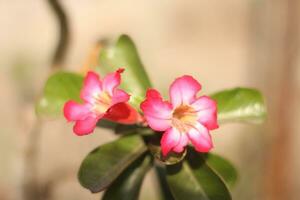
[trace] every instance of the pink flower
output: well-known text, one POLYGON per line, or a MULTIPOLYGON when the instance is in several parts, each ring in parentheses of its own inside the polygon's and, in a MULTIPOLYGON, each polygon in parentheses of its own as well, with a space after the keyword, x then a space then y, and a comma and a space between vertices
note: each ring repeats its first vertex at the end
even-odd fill
POLYGON ((131 124, 136 122, 139 116, 137 112, 130 106, 126 103, 130 97, 126 92, 122 90, 117 88, 120 84, 121 80, 120 74, 124 71, 124 69, 120 69, 115 72, 111 73, 106 76, 101 80, 97 74, 93 72, 88 72, 85 78, 83 83, 83 87, 81 91, 80 96, 84 103, 82 104, 77 103, 71 100, 65 103, 64 108, 64 114, 65 118, 69 121, 74 121, 75 123, 73 130, 77 135, 85 135, 91 133, 95 128, 98 121, 102 118, 104 118, 121 123, 127 124, 131 124))
POLYGON ((201 86, 193 77, 185 75, 176 79, 171 85, 169 89, 170 102, 163 100, 160 94, 157 90, 151 89, 147 90, 146 99, 141 105, 141 108, 144 113, 145 118, 151 128, 156 131, 164 131, 161 141, 162 154, 165 156, 171 151, 178 153, 183 151, 190 141, 198 152, 207 152, 211 150, 213 146, 211 137, 209 131, 218 128, 217 117, 217 112, 216 102, 207 96, 196 97, 197 93, 201 90, 201 86))

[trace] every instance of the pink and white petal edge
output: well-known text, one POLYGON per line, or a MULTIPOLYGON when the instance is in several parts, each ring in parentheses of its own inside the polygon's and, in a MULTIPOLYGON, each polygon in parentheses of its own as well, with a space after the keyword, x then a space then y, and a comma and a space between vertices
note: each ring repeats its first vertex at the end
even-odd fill
POLYGON ((79 136, 81 136, 89 134, 93 132, 99 119, 98 117, 97 117, 90 116, 83 120, 80 120, 76 121, 74 126, 73 129, 74 133, 79 136))
POLYGON ((181 104, 188 104, 192 103, 195 99, 197 94, 201 89, 201 87, 200 83, 191 76, 186 75, 175 79, 175 80, 171 85, 169 89, 169 94, 172 105, 175 107, 179 106, 181 104))
POLYGON ((157 91, 153 89, 149 89, 147 92, 146 99, 145 101, 141 103, 141 109, 144 113, 144 116, 146 120, 151 128, 157 131, 164 131, 169 128, 171 127, 171 125, 172 107, 170 103, 163 101, 160 95, 157 91))
POLYGON ((120 85, 121 80, 121 76, 120 74, 124 72, 124 69, 118 69, 117 71, 109 74, 104 77, 103 82, 103 90, 108 92, 111 95, 113 95, 114 89, 120 85))
POLYGON ((179 142, 173 149, 174 152, 179 153, 183 152, 189 141, 189 140, 186 134, 180 134, 180 138, 179 142))
POLYGON ((205 126, 210 130, 212 130, 218 128, 217 115, 217 105, 215 101, 209 97, 207 96, 203 96, 199 98, 194 102, 192 104, 193 108, 197 111, 198 119, 199 122, 205 126))
POLYGON ((83 87, 80 93, 80 98, 87 102, 88 102, 92 103, 93 99, 93 95, 98 94, 102 91, 102 84, 100 80, 99 75, 91 71, 89 71, 86 76, 83 83, 83 87))
POLYGON ((163 156, 166 156, 173 148, 179 144, 180 140, 180 133, 176 130, 178 129, 173 128, 169 128, 163 135, 161 139, 161 148, 163 156))
POLYGON ((209 133, 208 129, 199 123, 198 123, 195 128, 191 129, 188 133, 188 136, 191 142, 194 146, 197 152, 209 152, 213 147, 213 145, 211 137, 209 133))
POLYGON ((152 117, 148 115, 146 116, 144 116, 150 127, 151 128, 156 131, 164 131, 171 127, 171 120, 169 119, 162 119, 154 117, 152 117))
POLYGON ((120 89, 115 89, 112 97, 112 105, 114 105, 118 103, 125 102, 129 101, 130 97, 130 95, 124 91, 120 89))
POLYGON ((88 104, 79 104, 74 101, 70 100, 71 101, 66 102, 63 109, 64 114, 65 118, 69 121, 83 120, 84 119, 90 114, 90 110, 88 104))

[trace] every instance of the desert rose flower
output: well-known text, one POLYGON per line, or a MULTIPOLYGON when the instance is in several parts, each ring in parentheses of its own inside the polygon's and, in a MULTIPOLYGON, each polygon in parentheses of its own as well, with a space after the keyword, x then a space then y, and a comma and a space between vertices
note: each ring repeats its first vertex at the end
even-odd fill
POLYGON ((83 87, 80 93, 80 97, 83 101, 83 103, 78 103, 72 100, 65 103, 64 108, 64 114, 65 118, 69 121, 74 121, 75 123, 73 130, 77 135, 85 135, 91 133, 95 128, 98 121, 102 118, 104 118, 121 123, 128 124, 135 123, 138 119, 138 113, 130 106, 126 103, 130 97, 126 92, 122 90, 117 88, 120 84, 121 80, 121 74, 125 69, 120 69, 115 72, 111 73, 106 76, 101 80, 96 73, 91 71, 87 73, 83 83, 83 87))
POLYGON ((183 151, 190 141, 198 152, 207 152, 211 150, 213 146, 211 137, 209 131, 218 128, 217 117, 217 111, 216 102, 207 96, 196 97, 197 93, 201 90, 201 85, 193 77, 185 75, 176 79, 171 85, 169 89, 170 102, 168 101, 164 101, 158 91, 150 88, 147 92, 145 101, 141 103, 141 108, 144 113, 145 118, 151 128, 156 131, 164 131, 161 141, 162 154, 165 156, 171 151, 179 153, 183 151))

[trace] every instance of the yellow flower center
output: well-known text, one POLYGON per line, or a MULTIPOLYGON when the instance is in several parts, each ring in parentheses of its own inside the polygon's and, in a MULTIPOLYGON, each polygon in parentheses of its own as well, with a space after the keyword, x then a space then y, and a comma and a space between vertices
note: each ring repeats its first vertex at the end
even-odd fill
POLYGON ((172 125, 178 130, 182 133, 186 133, 192 128, 196 125, 197 119, 197 114, 194 108, 188 105, 180 105, 180 106, 176 108, 173 112, 172 119, 172 125))
POLYGON ((97 114, 101 114, 106 112, 110 107, 111 106, 112 98, 107 92, 104 91, 99 94, 96 94, 94 95, 95 101, 93 108, 93 111, 97 113, 97 114))

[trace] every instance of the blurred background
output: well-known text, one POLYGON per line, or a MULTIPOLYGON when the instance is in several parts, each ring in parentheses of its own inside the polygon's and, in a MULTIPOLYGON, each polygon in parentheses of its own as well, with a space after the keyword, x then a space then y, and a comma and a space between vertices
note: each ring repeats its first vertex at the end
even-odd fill
MULTIPOLYGON (((113 140, 115 136, 106 130, 97 129, 96 133, 85 137, 77 137, 72 133, 71 125, 66 123, 64 119, 37 119, 34 112, 34 103, 37 99, 49 74, 60 67, 66 70, 79 71, 85 65, 96 42, 104 38, 116 39, 122 33, 129 34, 135 42, 147 71, 155 87, 166 92, 174 78, 183 74, 190 74, 197 78, 203 86, 203 94, 208 94, 222 89, 240 86, 257 88, 264 94, 268 108, 268 118, 265 124, 256 126, 244 124, 235 124, 225 125, 213 132, 215 147, 214 151, 226 157, 236 165, 240 175, 238 184, 232 192, 233 199, 254 200, 298 200, 300 196, 300 177, 298 171, 300 167, 299 151, 300 141, 300 129, 298 125, 300 118, 300 108, 298 104, 300 97, 300 53, 299 49, 300 27, 300 3, 296 0, 212 0, 208 1, 190 0, 151 0, 93 0, 87 1, 57 0, 0 0, 0 89, 1 93, 0 104, 0 200, 35 200, 34 194, 42 193, 43 199, 66 200, 99 199, 99 194, 93 194, 79 185, 76 174, 82 160, 88 152, 100 144, 113 140)), ((146 177, 140 199, 145 200, 156 200, 154 172, 146 177)))

